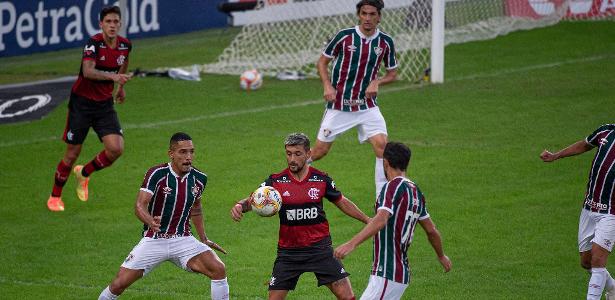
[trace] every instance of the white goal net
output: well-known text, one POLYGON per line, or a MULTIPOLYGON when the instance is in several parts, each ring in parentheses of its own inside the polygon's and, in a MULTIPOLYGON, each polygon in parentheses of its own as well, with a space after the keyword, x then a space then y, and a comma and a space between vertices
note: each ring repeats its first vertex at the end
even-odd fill
MULTIPOLYGON (((246 70, 255 68, 266 75, 272 76, 283 71, 299 71, 309 76, 317 76, 315 64, 325 43, 341 29, 351 27, 357 24, 356 7, 357 0, 262 0, 256 10, 233 13, 233 25, 243 26, 241 31, 219 57, 217 62, 203 66, 204 73, 239 74, 246 70)), ((615 11, 615 0, 445 0, 445 44, 488 39, 514 31, 552 25, 563 19, 612 19, 615 11)), ((430 63, 432 0, 386 0, 379 28, 394 38, 399 64, 398 74, 403 80, 416 81, 423 77, 430 63)))

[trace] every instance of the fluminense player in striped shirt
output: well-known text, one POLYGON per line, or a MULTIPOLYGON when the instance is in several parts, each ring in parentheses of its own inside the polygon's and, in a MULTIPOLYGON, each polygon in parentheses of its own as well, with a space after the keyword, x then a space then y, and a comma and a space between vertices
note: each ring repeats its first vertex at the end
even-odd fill
POLYGON ((225 253, 227 252, 217 244, 206 237, 202 213, 202 195, 207 182, 207 175, 191 165, 194 154, 194 147, 190 136, 179 131, 171 137, 168 152, 170 162, 157 165, 149 169, 146 173, 135 204, 135 214, 143 223, 143 237, 126 258, 112 282, 99 295, 99 300, 115 300, 127 288, 139 279, 146 275, 163 262, 168 261, 187 271, 203 274, 211 279, 211 300, 229 300, 229 288, 224 264, 212 249, 225 253), (199 241, 191 234, 191 220, 199 236, 199 241))
POLYGON ((312 150, 311 160, 315 161, 325 156, 338 136, 357 126, 359 142, 363 143, 367 141, 371 143, 376 156, 375 171, 376 194, 386 181, 382 167, 382 153, 387 141, 387 130, 385 121, 377 105, 378 86, 394 81, 397 75, 397 62, 394 43, 392 37, 378 29, 381 16, 381 9, 385 6, 381 0, 361 0, 356 6, 359 25, 339 31, 326 45, 317 64, 318 71, 324 88, 324 98, 327 102, 325 111, 317 137, 316 143, 312 150), (378 78, 378 73, 381 63, 386 69, 386 73, 383 78, 378 78), (330 77, 328 66, 333 61, 332 73, 330 77))
POLYGON ((615 281, 606 268, 607 258, 612 250, 615 239, 615 124, 607 124, 601 126, 585 138, 555 153, 544 150, 540 156, 544 162, 551 162, 561 158, 577 155, 598 147, 589 172, 589 178, 582 211, 580 216, 578 236, 578 244, 581 260, 581 264, 591 275, 588 286, 587 299, 600 299, 606 287, 606 300, 615 300, 615 281))
POLYGON ((394 142, 388 142, 385 147, 383 155, 384 159, 384 168, 388 181, 382 188, 375 204, 376 214, 366 226, 350 240, 335 249, 334 254, 337 258, 342 259, 352 252, 358 245, 373 236, 373 259, 371 275, 367 286, 361 297, 362 300, 375 299, 400 299, 408 285, 410 278, 410 270, 407 255, 408 249, 412 241, 417 222, 424 229, 431 244, 437 255, 439 261, 447 273, 452 267, 450 259, 444 254, 441 237, 427 210, 424 196, 416 184, 406 178, 406 172, 411 154, 410 150, 405 144, 394 142))

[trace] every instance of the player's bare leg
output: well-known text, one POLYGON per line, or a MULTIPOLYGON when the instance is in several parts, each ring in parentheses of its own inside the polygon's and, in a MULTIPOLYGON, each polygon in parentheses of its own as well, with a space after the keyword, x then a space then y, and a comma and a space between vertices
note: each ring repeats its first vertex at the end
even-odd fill
POLYGON ((384 170, 383 163, 383 155, 384 149, 387 143, 387 135, 381 133, 373 136, 368 139, 372 146, 374 153, 376 157, 375 166, 375 178, 376 192, 376 196, 379 194, 382 187, 387 181, 384 170))
POLYGON ((110 134, 102 137, 102 141, 105 149, 105 153, 112 162, 116 160, 123 154, 124 146, 124 140, 122 136, 117 134, 110 134))
POLYGON ((334 282, 326 285, 336 297, 337 299, 344 300, 350 300, 355 299, 351 286, 351 285, 349 280, 348 277, 341 279, 334 282))
POLYGON ((591 257, 591 276, 589 283, 587 295, 587 299, 601 299, 602 294, 606 286, 607 294, 607 299, 612 299, 615 288, 615 282, 607 270, 606 267, 609 251, 594 243, 592 244, 591 257))
POLYGON ((311 156, 310 160, 312 161, 316 161, 320 159, 326 155, 329 151, 331 148, 333 144, 333 142, 324 142, 317 139, 316 144, 312 147, 311 152, 311 156))
POLYGON ((110 285, 106 289, 102 291, 99 297, 99 300, 108 300, 115 299, 124 292, 125 289, 127 288, 143 276, 145 270, 136 270, 120 267, 120 269, 110 285))
POLYGON ((287 290, 269 290, 269 300, 281 300, 285 299, 289 291, 287 290))
POLYGON ((67 148, 62 160, 58 165, 54 177, 54 184, 52 192, 47 202, 48 209, 52 211, 64 211, 64 204, 61 199, 61 195, 62 191, 64 185, 67 180, 73 165, 77 159, 82 149, 82 145, 77 145, 67 144, 67 148))
POLYGON ((229 299, 229 288, 226 276, 225 267, 224 263, 218 257, 213 250, 210 250, 193 257, 188 261, 187 266, 194 271, 203 274, 211 279, 211 299, 221 300, 225 299, 229 299))

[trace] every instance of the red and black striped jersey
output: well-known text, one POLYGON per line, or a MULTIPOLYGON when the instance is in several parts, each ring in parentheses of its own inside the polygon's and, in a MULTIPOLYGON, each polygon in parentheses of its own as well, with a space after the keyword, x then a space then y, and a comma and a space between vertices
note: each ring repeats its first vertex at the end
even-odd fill
MULTIPOLYGON (((180 177, 173 171, 170 163, 165 163, 150 168, 146 173, 140 190, 152 194, 152 198, 148 206, 149 213, 153 216, 161 216, 160 234, 187 236, 191 236, 190 223, 190 212, 195 202, 200 201, 207 182, 207 175, 194 167, 184 176, 180 177)), ((155 237, 156 235, 145 223, 143 229, 143 237, 155 237)))
MULTIPOLYGON (((86 44, 83 50, 82 61, 91 60, 95 61, 95 69, 102 72, 118 73, 123 64, 128 64, 128 59, 132 46, 130 41, 124 37, 118 36, 116 47, 112 48, 105 44, 102 32, 91 37, 86 44)), ((93 80, 85 78, 83 74, 83 66, 81 66, 78 78, 72 88, 72 92, 86 98, 97 101, 103 101, 112 98, 114 83, 112 80, 93 80)))
POLYGON ((584 203, 584 208, 596 212, 615 215, 615 124, 605 124, 598 128, 585 139, 588 144, 598 148, 591 166, 584 203))
POLYGON ((270 175, 262 185, 271 186, 275 188, 282 196, 282 207, 278 214, 280 222, 278 248, 285 249, 294 248, 309 247, 326 238, 330 239, 329 226, 323 207, 323 203, 322 199, 326 198, 330 201, 334 202, 342 198, 342 193, 336 189, 334 181, 325 173, 309 166, 308 175, 301 181, 296 180, 291 174, 290 170, 286 169, 279 173, 270 175))

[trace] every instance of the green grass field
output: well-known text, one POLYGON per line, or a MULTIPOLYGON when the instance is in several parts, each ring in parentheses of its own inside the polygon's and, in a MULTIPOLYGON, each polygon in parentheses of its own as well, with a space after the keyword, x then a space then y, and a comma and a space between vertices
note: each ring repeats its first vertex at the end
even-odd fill
MULTIPOLYGON (((445 251, 453 261, 453 271, 444 274, 422 230, 418 229, 409 254, 414 276, 404 299, 582 299, 586 293, 588 274, 580 268, 576 245, 577 223, 593 152, 546 165, 538 157, 543 148, 557 150, 589 135, 598 125, 615 122, 615 60, 615 22, 565 22, 549 28, 518 32, 492 40, 446 47, 446 82, 441 85, 415 86, 400 82, 381 88, 380 105, 388 124, 390 139, 405 142, 414 149, 409 174, 427 196, 429 210, 444 239, 445 251)), ((52 186, 54 170, 66 147, 60 139, 66 116, 65 104, 41 121, 0 126, 0 150, 2 205, 0 212, 0 299, 95 299, 114 276, 121 262, 140 238, 141 224, 133 213, 134 200, 146 169, 165 160, 169 135, 180 130, 192 135, 198 152, 194 163, 210 175, 204 203, 207 235, 230 252, 220 257, 226 263, 232 299, 266 299, 267 286, 276 249, 278 219, 248 215, 240 224, 232 221, 228 212, 235 201, 248 195, 263 179, 285 167, 282 142, 286 134, 301 130, 314 139, 323 109, 319 80, 284 82, 267 78, 262 89, 249 93, 239 90, 236 76, 205 75, 199 83, 157 78, 136 78, 127 84, 127 102, 117 107, 125 132, 125 154, 110 168, 92 175, 89 203, 80 202, 74 193, 75 179, 71 176, 64 190, 65 213, 50 213, 44 205, 52 186)), ((134 41, 130 69, 212 62, 236 32, 215 30, 178 36, 134 41)), ((356 131, 350 131, 336 142, 330 154, 314 166, 329 172, 341 191, 369 214, 373 214, 373 154, 370 146, 357 143, 356 131)), ((121 299, 208 299, 209 279, 188 273, 166 263, 128 289, 121 299)), ((0 82, 5 83, 76 74, 79 64, 79 49, 30 56, 0 59, 0 82)), ((367 283, 371 258, 371 243, 365 243, 344 261, 356 294, 360 295, 367 283)), ((334 205, 325 204, 335 246, 341 244, 362 228, 362 224, 342 214, 334 205)), ((317 288, 314 276, 306 273, 288 299, 332 299, 327 288, 317 288)), ((103 147, 91 132, 78 162, 87 162, 103 147)))

